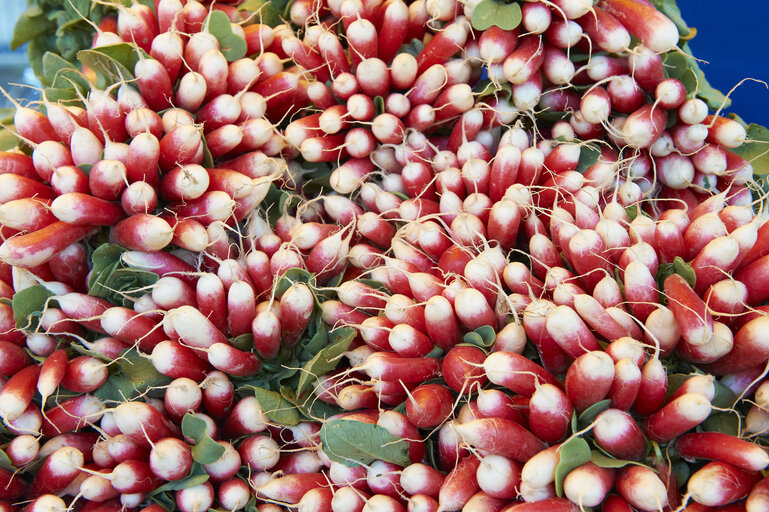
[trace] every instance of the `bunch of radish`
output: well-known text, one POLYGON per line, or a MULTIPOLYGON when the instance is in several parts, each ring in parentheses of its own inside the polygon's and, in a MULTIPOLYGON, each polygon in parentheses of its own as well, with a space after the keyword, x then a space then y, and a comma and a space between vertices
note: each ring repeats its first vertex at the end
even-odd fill
POLYGON ((751 192, 754 168, 738 154, 748 135, 742 124, 714 113, 665 64, 680 44, 678 25, 646 0, 522 1, 518 27, 487 21, 490 0, 294 0, 275 27, 252 2, 179 0, 136 1, 99 23, 82 69, 60 71, 73 84, 72 101, 55 100, 47 88, 37 105, 18 106, 13 122, 20 148, 0 154, 0 416, 4 424, 0 461, 0 511, 100 511, 396 512, 769 511, 768 453, 769 419, 769 226, 751 192))

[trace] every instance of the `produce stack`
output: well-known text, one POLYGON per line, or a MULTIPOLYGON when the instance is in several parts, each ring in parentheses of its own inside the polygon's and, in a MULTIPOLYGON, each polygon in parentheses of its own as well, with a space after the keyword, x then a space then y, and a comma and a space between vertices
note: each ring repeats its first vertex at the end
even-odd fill
POLYGON ((17 107, 13 121, 19 148, 0 153, 0 368, 4 450, 0 460, 0 510, 57 511, 394 511, 769 511, 766 435, 769 430, 769 234, 754 173, 758 128, 719 114, 728 99, 708 86, 685 41, 693 36, 673 2, 568 0, 515 2, 435 0, 295 0, 289 4, 158 0, 110 5, 77 65, 50 51, 37 63, 45 86, 39 104, 17 107))

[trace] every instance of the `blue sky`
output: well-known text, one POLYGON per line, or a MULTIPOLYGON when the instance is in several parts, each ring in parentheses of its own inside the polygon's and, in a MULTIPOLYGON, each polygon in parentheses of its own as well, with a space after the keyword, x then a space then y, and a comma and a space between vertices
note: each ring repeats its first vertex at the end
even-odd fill
MULTIPOLYGON (((708 0, 677 0, 683 16, 689 25, 697 28, 698 34, 690 44, 696 57, 709 62, 701 65, 711 85, 725 93, 744 78, 750 77, 769 82, 769 4, 763 0, 734 0, 729 2, 708 0)), ((732 94, 733 104, 731 110, 746 120, 769 126, 769 90, 762 84, 747 81, 732 94)))

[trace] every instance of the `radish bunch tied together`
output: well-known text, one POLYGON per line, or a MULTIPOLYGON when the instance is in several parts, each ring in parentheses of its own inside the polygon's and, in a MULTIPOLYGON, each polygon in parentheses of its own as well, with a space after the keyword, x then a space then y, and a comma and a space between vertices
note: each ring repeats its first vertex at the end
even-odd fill
POLYGON ((769 231, 754 184, 748 133, 741 122, 719 115, 725 98, 702 82, 685 41, 692 36, 673 3, 638 0, 496 2, 443 0, 295 0, 290 3, 158 0, 109 5, 116 12, 96 26, 92 48, 78 53, 79 65, 47 54, 47 82, 38 105, 17 106, 13 122, 19 148, 0 153, 0 416, 3 422, 0 510, 109 512, 116 511, 380 512, 765 511, 769 509, 766 438, 769 432, 769 231))

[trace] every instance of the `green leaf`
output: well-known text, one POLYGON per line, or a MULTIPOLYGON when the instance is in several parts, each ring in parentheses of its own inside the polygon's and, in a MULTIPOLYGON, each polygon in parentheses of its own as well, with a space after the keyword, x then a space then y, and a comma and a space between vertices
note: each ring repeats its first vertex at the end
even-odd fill
POLYGON ((401 466, 406 466, 410 464, 408 442, 402 438, 394 436, 380 426, 351 420, 339 419, 325 422, 320 431, 320 436, 323 452, 333 461, 339 462, 351 467, 370 464, 375 460, 381 460, 401 466))
POLYGON ((522 20, 522 13, 519 3, 507 3, 494 0, 483 0, 473 9, 472 24, 473 28, 477 30, 486 30, 492 26, 496 26, 504 30, 512 30, 519 26, 522 20))
POLYGON ((203 148, 203 157, 201 165, 206 168, 214 168, 214 162, 212 154, 209 148, 205 137, 202 138, 203 148))
POLYGON ((488 79, 480 80, 474 87, 473 90, 479 98, 480 97, 491 95, 497 95, 501 92, 507 92, 507 98, 512 98, 512 85, 508 82, 497 84, 488 79))
POLYGON ((208 23, 208 30, 219 42, 220 50, 229 63, 244 57, 247 51, 247 47, 245 39, 233 33, 230 18, 223 11, 213 10, 209 16, 208 23))
POLYGON ((592 456, 590 448, 587 442, 582 437, 573 437, 563 443, 559 452, 559 461, 555 471, 555 485, 556 493, 559 497, 563 497, 563 482, 568 473, 574 469, 590 461, 592 456))
POLYGON ((246 333, 234 338, 229 339, 231 345, 236 348, 240 350, 248 351, 254 348, 254 338, 252 333, 246 333))
POLYGON ((765 176, 769 174, 769 129, 763 126, 756 124, 750 124, 746 129, 749 142, 748 142, 737 148, 730 150, 752 164, 755 174, 761 176, 765 176))
POLYGON ((328 343, 328 327, 322 322, 322 316, 316 308, 309 326, 310 330, 304 335, 302 340, 299 344, 296 354, 296 359, 301 362, 307 362, 314 358, 320 350, 324 348, 328 343))
POLYGON ((93 71, 98 77, 97 86, 103 88, 123 80, 133 80, 133 70, 139 59, 139 49, 131 43, 120 43, 120 44, 105 46, 94 49, 81 50, 77 54, 78 60, 93 71))
POLYGON ((220 458, 225 451, 224 446, 220 445, 209 436, 206 431, 206 422, 202 419, 188 413, 183 417, 181 426, 183 435, 194 440, 196 444, 192 448, 193 459, 202 464, 211 464, 220 458))
POLYGON ((0 450, 0 468, 4 469, 11 472, 15 472, 17 468, 13 464, 7 454, 5 450, 0 450))
POLYGON ((295 283, 306 283, 311 289, 315 288, 315 276, 306 270, 301 268, 290 268, 278 279, 275 285, 275 297, 281 297, 289 287, 295 283))
POLYGON ((736 394, 728 387, 719 381, 714 379, 715 391, 715 395, 712 404, 714 408, 730 409, 735 406, 737 399, 736 394))
POLYGON ((381 96, 377 96, 374 98, 375 114, 378 115, 384 113, 386 109, 385 104, 384 98, 381 96))
POLYGON ((496 334, 492 326, 485 325, 465 334, 463 338, 463 343, 468 343, 483 348, 487 348, 492 346, 496 338, 496 334))
POLYGON ((136 348, 130 348, 121 352, 120 356, 110 367, 110 375, 105 383, 93 394, 98 398, 107 401, 116 401, 120 402, 137 398, 153 388, 158 388, 168 385, 172 379, 158 372, 148 357, 140 355, 136 348))
POLYGON ((287 400, 279 393, 261 388, 252 386, 247 386, 252 389, 257 400, 263 412, 274 422, 283 425, 293 426, 299 423, 302 419, 296 406, 287 400))
POLYGON ((639 215, 645 216, 651 218, 651 217, 647 212, 643 210, 639 204, 635 204, 625 208, 625 211, 631 221, 635 219, 639 215))
POLYGON ((14 314, 14 318, 17 328, 31 331, 36 328, 40 317, 44 309, 49 298, 55 295, 42 285, 35 285, 24 289, 14 294, 12 300, 12 306, 14 314))
POLYGON ((597 162, 601 154, 600 148, 594 144, 583 144, 580 149, 580 155, 577 166, 576 171, 583 173, 597 162))
POLYGON ((297 397, 293 390, 286 386, 281 386, 280 391, 284 398, 296 406, 306 419, 313 421, 322 421, 343 411, 339 408, 318 400, 313 393, 304 393, 301 397, 297 397))
POLYGON ((696 285, 696 275, 692 267, 687 263, 680 257, 675 257, 673 264, 674 273, 681 275, 687 282, 692 288, 696 285))
MULTIPOLYGON (((67 90, 73 88, 73 84, 80 88, 81 93, 89 90, 89 84, 73 63, 63 58, 57 54, 49 51, 44 54, 42 62, 45 81, 42 83, 50 87, 67 90)), ((50 98, 46 98, 50 101, 56 101, 50 98)))
POLYGON ((160 506, 168 512, 172 512, 176 511, 176 502, 172 495, 170 496, 168 492, 161 492, 151 496, 151 501, 156 504, 160 506))
POLYGON ((589 407, 579 415, 578 420, 579 427, 583 429, 593 422, 599 414, 611 406, 611 399, 607 399, 598 402, 589 407))
POLYGON ((344 327, 331 332, 331 338, 325 348, 321 350, 309 361, 305 365, 300 376, 296 392, 300 395, 314 379, 326 374, 335 369, 339 363, 341 356, 349 347, 356 335, 355 329, 348 327, 344 327))
POLYGON ((645 466, 635 461, 616 459, 608 456, 596 450, 593 450, 591 456, 590 461, 600 467, 617 469, 632 464, 634 465, 645 466))
POLYGON ((282 11, 275 7, 276 2, 268 0, 247 0, 238 6, 238 10, 245 11, 256 12, 258 13, 254 18, 257 22, 274 27, 283 23, 282 15, 282 11))
POLYGON ((13 34, 10 43, 10 49, 15 50, 25 43, 42 34, 56 27, 56 23, 46 18, 43 11, 40 6, 32 6, 21 14, 14 27, 13 34))
POLYGON ((21 141, 12 131, 6 128, 0 128, 0 151, 6 151, 14 148, 18 146, 21 141))
POLYGON ((41 37, 30 40, 27 46, 27 59, 36 77, 42 82, 43 73, 42 64, 42 56, 47 50, 45 42, 47 38, 41 37))
POLYGON ((724 433, 734 436, 740 436, 740 415, 732 412, 715 412, 708 417, 700 426, 703 431, 724 433))
POLYGON ((80 100, 74 87, 64 88, 45 87, 44 90, 45 98, 51 102, 66 102, 71 105, 74 105, 73 100, 80 100))
POLYGON ((180 480, 172 481, 158 487, 149 493, 152 496, 156 496, 163 493, 171 491, 175 491, 202 484, 206 482, 210 478, 205 469, 199 462, 193 462, 192 466, 188 475, 180 480))
POLYGON ((88 294, 97 297, 105 299, 114 304, 131 307, 132 299, 146 293, 146 288, 156 283, 160 276, 155 273, 142 269, 125 266, 121 258, 126 249, 116 244, 101 244, 93 253, 91 258, 93 267, 88 284, 88 294))
POLYGON ((657 274, 657 280, 660 291, 664 288, 663 283, 667 277, 673 274, 678 274, 682 276, 693 289, 696 283, 696 275, 692 267, 681 258, 677 256, 672 263, 660 264, 657 274))

